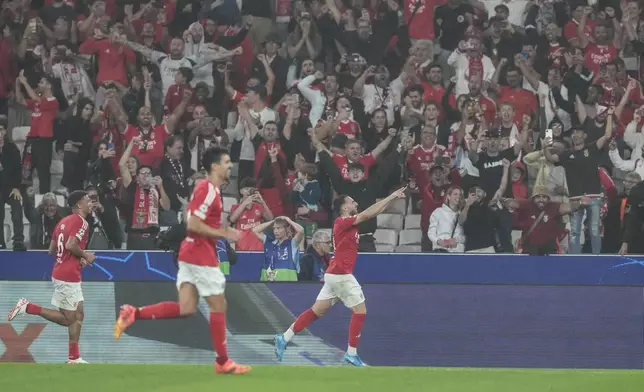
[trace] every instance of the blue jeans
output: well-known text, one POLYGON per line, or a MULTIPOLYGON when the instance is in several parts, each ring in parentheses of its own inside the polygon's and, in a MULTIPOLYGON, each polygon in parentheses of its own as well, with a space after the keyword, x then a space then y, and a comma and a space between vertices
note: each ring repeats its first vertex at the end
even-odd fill
POLYGON ((591 239, 592 254, 599 254, 601 250, 601 239, 599 226, 600 222, 600 208, 603 203, 603 198, 593 198, 590 205, 582 208, 573 213, 571 219, 570 247, 568 253, 573 254, 580 254, 582 246, 580 242, 580 234, 582 230, 583 219, 586 212, 590 215, 588 219, 591 239))

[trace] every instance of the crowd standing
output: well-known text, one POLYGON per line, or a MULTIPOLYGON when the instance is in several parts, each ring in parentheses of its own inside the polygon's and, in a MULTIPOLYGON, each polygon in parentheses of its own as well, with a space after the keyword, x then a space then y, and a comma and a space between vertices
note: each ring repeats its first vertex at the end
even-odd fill
MULTIPOLYGON (((10 214, 13 250, 46 249, 56 223, 69 212, 57 204, 57 195, 86 188, 92 200, 89 249, 154 249, 161 228, 178 224, 195 183, 205 178, 199 157, 210 145, 229 148, 237 173, 223 193, 236 198, 224 222, 245 232, 235 250, 266 252, 262 280, 320 280, 333 247, 328 230, 334 217, 331 202, 341 194, 350 195, 362 210, 406 183, 410 193, 400 215, 419 215, 418 238, 410 249, 426 252, 585 253, 638 253, 639 243, 630 240, 641 227, 629 220, 629 194, 644 177, 644 120, 642 0, 484 0, 156 0, 4 0, 0 16, 0 200, 10 214), (51 175, 57 163, 63 163, 59 184, 51 175), (31 225, 25 234, 23 214, 31 225)), ((382 251, 379 219, 360 224, 360 252, 382 251)), ((6 248, 4 232, 0 232, 0 248, 6 248)))

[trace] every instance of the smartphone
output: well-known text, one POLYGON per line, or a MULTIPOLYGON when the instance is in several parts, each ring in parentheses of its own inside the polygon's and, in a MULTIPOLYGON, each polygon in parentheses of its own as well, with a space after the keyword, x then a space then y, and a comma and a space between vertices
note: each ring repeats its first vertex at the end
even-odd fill
POLYGON ((545 139, 550 141, 548 142, 551 144, 552 144, 553 134, 553 130, 551 129, 546 129, 545 134, 545 139))
POLYGON ((527 60, 529 59, 529 54, 525 52, 521 52, 521 53, 526 61, 527 60))
POLYGON ((112 143, 108 143, 107 148, 108 146, 108 150, 113 150, 114 148, 114 144, 112 143))

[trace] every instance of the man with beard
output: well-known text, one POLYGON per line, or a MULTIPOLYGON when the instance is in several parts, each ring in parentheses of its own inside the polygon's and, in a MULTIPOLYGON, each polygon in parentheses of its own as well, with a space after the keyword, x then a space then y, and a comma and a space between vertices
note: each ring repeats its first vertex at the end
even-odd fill
MULTIPOLYGON (((221 129, 221 120, 207 116, 204 116, 199 119, 196 119, 191 122, 193 127, 187 141, 190 157, 190 169, 196 171, 201 171, 200 162, 204 152, 210 147, 219 146, 226 148, 229 144, 229 138, 227 133, 221 129)), ((195 113, 199 107, 199 105, 195 109, 195 113)))
MULTIPOLYGON (((159 172, 171 205, 174 221, 177 217, 177 213, 181 211, 183 207, 182 199, 186 202, 190 195, 190 181, 194 181, 195 171, 190 168, 186 163, 184 159, 184 141, 182 135, 171 135, 164 141, 165 153, 164 158, 161 163, 159 172)), ((179 222, 168 222, 165 226, 178 223, 179 222)))
POLYGON ((521 237, 522 254, 539 255, 539 256, 559 253, 559 248, 558 240, 563 230, 562 215, 570 214, 591 204, 591 200, 585 197, 568 203, 557 203, 550 201, 548 190, 545 186, 534 186, 532 200, 519 200, 502 198, 501 201, 506 208, 514 210, 519 214, 523 229, 521 237))
POLYGON ((370 66, 356 81, 353 87, 353 95, 364 102, 364 112, 369 115, 376 109, 383 108, 387 114, 387 118, 390 124, 395 123, 395 108, 401 104, 401 96, 405 87, 403 80, 405 76, 405 71, 397 78, 390 82, 390 75, 387 68, 383 65, 376 67, 370 66), (373 84, 366 84, 368 77, 373 77, 373 84))
POLYGON ((578 200, 585 197, 590 199, 590 203, 584 205, 583 209, 576 211, 571 220, 571 238, 570 253, 577 254, 581 252, 580 236, 584 214, 587 210, 590 215, 589 222, 593 254, 599 254, 601 247, 601 238, 599 230, 600 218, 600 208, 603 203, 603 193, 598 170, 601 157, 601 151, 605 145, 612 138, 614 108, 607 109, 608 118, 603 136, 593 142, 587 143, 587 137, 588 129, 579 127, 573 128, 571 137, 573 146, 572 151, 567 151, 559 155, 555 155, 546 147, 551 141, 547 140, 542 144, 545 158, 551 162, 560 164, 565 168, 568 185, 570 201, 578 200))
POLYGON ((637 172, 629 172, 626 176, 623 182, 624 188, 622 193, 616 198, 608 202, 606 214, 603 221, 604 233, 602 244, 602 253, 611 254, 618 253, 622 245, 622 240, 625 229, 626 216, 629 212, 628 200, 629 194, 635 185, 643 180, 637 172))
MULTIPOLYGON (((577 28, 577 36, 579 40, 579 47, 585 50, 585 66, 592 72, 596 74, 600 71, 600 67, 611 62, 617 58, 619 50, 621 47, 621 34, 615 34, 619 39, 611 39, 612 29, 611 22, 607 20, 596 24, 593 31, 594 39, 594 43, 585 32, 586 24, 594 9, 589 6, 584 8, 582 17, 577 28)), ((614 8, 611 19, 618 23, 618 19, 614 19, 614 8)))
MULTIPOLYGON (((511 162, 515 160, 518 155, 527 143, 528 132, 525 131, 520 134, 516 143, 513 147, 501 150, 502 142, 500 131, 488 132, 489 139, 485 142, 485 151, 477 154, 478 143, 474 143, 474 146, 469 149, 468 154, 470 159, 476 166, 479 172, 480 180, 480 185, 484 190, 488 198, 484 201, 489 203, 489 200, 501 186, 503 175, 503 161, 507 160, 511 162)), ((497 214, 499 223, 497 227, 499 240, 503 252, 509 253, 513 252, 513 246, 511 241, 512 221, 512 215, 508 210, 500 209, 497 214)), ((507 187, 506 196, 512 195, 512 187, 507 187)))
MULTIPOLYGON (((315 133, 310 129, 311 139, 319 154, 320 163, 327 174, 335 191, 339 194, 346 194, 356 201, 360 209, 365 209, 375 203, 376 199, 381 193, 391 174, 397 165, 403 146, 399 145, 397 149, 388 155, 383 162, 379 164, 377 170, 366 179, 365 174, 365 167, 359 163, 349 163, 348 168, 349 180, 344 179, 340 170, 334 163, 330 153, 322 143, 315 137, 315 133)), ((370 219, 363 222, 359 225, 360 240, 359 251, 364 252, 376 252, 374 234, 377 224, 376 219, 370 219)))
POLYGON ((163 96, 166 96, 169 88, 174 82, 176 72, 182 67, 186 67, 194 70, 204 66, 212 62, 226 60, 242 53, 241 49, 237 48, 231 51, 225 49, 221 47, 214 47, 211 52, 204 53, 202 56, 193 56, 185 57, 184 52, 185 44, 182 38, 175 37, 170 41, 169 50, 169 54, 159 52, 138 43, 128 41, 125 35, 115 37, 116 42, 142 54, 143 56, 159 65, 163 88, 163 96))
POLYGON ((423 100, 424 90, 422 85, 416 84, 408 88, 405 94, 403 101, 404 103, 400 110, 401 119, 404 132, 408 132, 412 127, 418 125, 423 122, 424 118, 423 114, 424 112, 424 106, 423 100))
POLYGON ((366 60, 358 53, 354 53, 350 55, 343 55, 335 69, 335 70, 338 75, 338 81, 341 87, 351 89, 363 73, 367 64, 366 60))
POLYGON ((442 69, 440 65, 435 63, 428 65, 422 69, 422 74, 421 82, 424 90, 423 97, 423 101, 428 104, 429 101, 440 102, 445 92, 445 87, 443 84, 443 80, 442 69))
POLYGON ((136 126, 128 123, 127 115, 124 112, 119 116, 117 125, 124 136, 125 141, 130 145, 136 137, 138 141, 132 150, 132 154, 137 157, 141 164, 150 167, 154 169, 158 169, 164 153, 163 148, 163 144, 168 135, 173 134, 176 127, 184 113, 186 108, 192 97, 192 90, 185 90, 181 102, 170 116, 168 116, 164 123, 157 125, 153 125, 152 111, 150 107, 144 106, 139 109, 136 126))

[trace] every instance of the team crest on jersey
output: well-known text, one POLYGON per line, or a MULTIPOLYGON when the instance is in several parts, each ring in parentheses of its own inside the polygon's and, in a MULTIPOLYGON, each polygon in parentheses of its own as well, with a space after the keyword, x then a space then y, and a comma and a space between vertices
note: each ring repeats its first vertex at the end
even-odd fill
POLYGON ((65 228, 65 224, 63 224, 65 223, 61 224, 61 230, 64 230, 65 228))
POLYGON ((585 157, 589 157, 589 153, 587 149, 584 150, 584 155, 585 157))
POLYGON ((546 223, 548 222, 548 215, 544 215, 543 218, 543 222, 546 223))
POLYGON ((463 23, 464 21, 464 17, 463 15, 459 15, 457 18, 457 22, 459 23, 463 23))
POLYGON ((260 211, 258 210, 256 210, 255 213, 256 216, 259 216, 260 215, 260 211))

